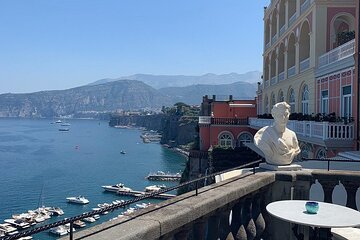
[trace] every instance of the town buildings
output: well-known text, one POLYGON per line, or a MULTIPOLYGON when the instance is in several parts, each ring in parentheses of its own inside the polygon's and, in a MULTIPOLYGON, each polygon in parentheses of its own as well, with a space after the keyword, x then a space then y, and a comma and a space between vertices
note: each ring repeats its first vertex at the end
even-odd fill
POLYGON ((285 101, 291 105, 292 115, 288 127, 297 133, 302 153, 300 157, 313 158, 319 158, 332 157, 343 151, 356 150, 358 135, 358 110, 359 106, 357 54, 358 50, 358 40, 354 38, 359 25, 358 8, 359 2, 355 0, 334 0, 330 1, 306 0, 272 0, 269 6, 264 8, 264 41, 263 64, 263 80, 259 82, 256 100, 235 100, 230 98, 226 101, 217 101, 214 95, 213 100, 205 96, 203 100, 201 116, 199 120, 200 150, 205 151, 212 147, 217 146, 228 148, 243 146, 243 142, 251 142, 254 134, 258 129, 272 123, 272 119, 266 119, 275 103, 285 101))

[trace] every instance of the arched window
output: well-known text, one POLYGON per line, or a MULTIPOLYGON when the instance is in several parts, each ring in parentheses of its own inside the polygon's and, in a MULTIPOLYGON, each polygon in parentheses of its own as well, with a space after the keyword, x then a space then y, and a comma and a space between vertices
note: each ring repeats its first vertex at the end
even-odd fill
POLYGON ((304 158, 309 158, 310 156, 311 147, 307 144, 303 144, 305 145, 301 146, 301 157, 304 158))
POLYGON ((276 94, 272 93, 271 96, 270 108, 272 109, 275 104, 276 104, 275 95, 276 94))
POLYGON ((242 133, 238 138, 238 146, 241 147, 245 146, 244 143, 249 143, 253 142, 253 136, 251 134, 247 133, 242 133))
POLYGON ((295 93, 293 89, 291 87, 289 94, 289 104, 291 108, 291 113, 294 113, 295 111, 295 93))
POLYGON ((232 137, 231 133, 225 132, 221 134, 218 141, 219 141, 219 145, 222 147, 227 148, 234 146, 232 145, 233 139, 233 135, 232 137))
POLYGON ((280 90, 279 93, 278 98, 278 102, 282 102, 285 101, 284 96, 284 94, 282 90, 280 90))
POLYGON ((308 86, 306 85, 304 85, 302 93, 302 113, 305 114, 309 114, 309 93, 308 86))
POLYGON ((316 158, 318 159, 322 159, 326 158, 326 150, 324 148, 320 148, 317 152, 316 154, 316 158))

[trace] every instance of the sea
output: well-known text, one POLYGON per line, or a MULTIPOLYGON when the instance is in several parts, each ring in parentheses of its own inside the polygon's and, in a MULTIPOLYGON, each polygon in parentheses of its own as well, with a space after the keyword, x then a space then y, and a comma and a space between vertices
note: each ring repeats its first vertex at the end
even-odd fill
MULTIPOLYGON (((122 183, 135 190, 141 191, 147 186, 157 184, 164 184, 169 187, 178 184, 177 182, 150 182, 145 177, 151 172, 161 171, 174 173, 183 171, 187 160, 184 156, 156 143, 143 143, 140 137, 142 131, 138 129, 123 129, 110 127, 107 121, 91 120, 67 120, 69 131, 59 131, 60 126, 52 119, 14 119, 2 118, 0 122, 0 223, 9 218, 14 214, 19 214, 42 206, 59 207, 63 209, 65 214, 43 222, 46 224, 91 211, 98 204, 122 199, 127 200, 132 198, 104 192, 101 186, 122 183), (67 204, 66 197, 83 195, 91 202, 86 205, 67 204), (123 150, 127 154, 120 154, 123 150)), ((110 220, 120 214, 124 210, 119 210, 103 216, 95 223, 87 224, 89 226, 110 220)), ((34 240, 55 239, 49 232, 44 232, 33 236, 34 240)), ((161 200, 149 200, 145 202, 155 203, 161 200)))

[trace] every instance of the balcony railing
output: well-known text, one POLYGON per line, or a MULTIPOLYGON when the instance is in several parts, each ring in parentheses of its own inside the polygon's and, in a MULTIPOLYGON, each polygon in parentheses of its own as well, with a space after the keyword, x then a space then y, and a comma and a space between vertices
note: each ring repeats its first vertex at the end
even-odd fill
POLYGON ((310 0, 306 0, 301 6, 300 11, 302 15, 309 7, 310 5, 310 0))
POLYGON ((246 118, 221 118, 206 116, 200 116, 199 119, 199 124, 204 124, 223 125, 248 125, 248 119, 246 118))
POLYGON ((295 75, 295 66, 291 66, 293 67, 288 68, 288 78, 290 78, 290 77, 295 75))
POLYGON ((258 172, 254 174, 244 173, 231 178, 179 196, 171 200, 165 201, 154 206, 137 212, 129 216, 105 223, 99 226, 91 228, 75 233, 74 238, 86 240, 97 239, 116 239, 120 240, 131 239, 146 239, 150 240, 167 239, 177 239, 186 240, 190 235, 192 239, 239 239, 243 240, 256 239, 276 239, 298 239, 294 234, 310 236, 311 240, 314 233, 310 227, 298 227, 297 232, 293 230, 293 224, 275 219, 265 210, 268 203, 281 200, 301 200, 318 199, 325 202, 332 203, 332 197, 336 192, 336 187, 343 186, 345 205, 350 208, 357 210, 356 201, 356 193, 360 185, 360 173, 355 171, 340 171, 310 170, 302 171, 258 172), (313 186, 324 193, 322 197, 310 190, 313 186), (232 220, 228 221, 230 216, 232 220))
POLYGON ((296 15, 296 11, 289 19, 288 24, 289 27, 294 23, 297 17, 296 15))
POLYGON ((300 72, 302 72, 309 68, 310 66, 310 58, 308 58, 300 62, 300 72))
MULTIPOLYGON (((335 123, 325 122, 305 121, 301 121, 289 120, 287 127, 292 130, 297 134, 304 137, 311 137, 326 140, 334 139, 339 140, 354 140, 354 124, 335 123)), ((269 119, 249 118, 249 125, 253 126, 258 128, 272 125, 274 119, 269 119)))
POLYGON ((211 117, 209 116, 199 116, 199 124, 210 124, 211 122, 211 117))
POLYGON ((277 35, 276 34, 272 37, 271 42, 271 44, 274 44, 275 43, 277 39, 277 35))
POLYGON ((283 70, 280 74, 279 72, 278 78, 278 82, 280 82, 284 80, 285 78, 285 74, 283 70))
POLYGON ((265 49, 265 50, 269 48, 270 46, 270 40, 267 44, 266 42, 265 49))
POLYGON ((269 87, 270 83, 270 80, 265 80, 265 81, 264 87, 266 87, 264 88, 269 87))
POLYGON ((284 34, 285 30, 285 25, 284 25, 280 28, 279 32, 279 36, 282 36, 284 34))
POLYGON ((275 76, 273 77, 272 77, 270 81, 270 85, 275 85, 277 82, 277 77, 275 76))
POLYGON ((351 56, 355 53, 355 39, 352 40, 328 52, 324 54, 319 57, 319 68, 326 66, 332 63, 336 62, 345 58, 351 56))

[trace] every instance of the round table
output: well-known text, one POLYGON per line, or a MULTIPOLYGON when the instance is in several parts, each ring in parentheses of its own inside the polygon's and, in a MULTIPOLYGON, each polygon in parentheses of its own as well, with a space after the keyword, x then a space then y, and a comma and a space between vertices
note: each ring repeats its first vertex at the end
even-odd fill
POLYGON ((310 214, 306 212, 305 205, 307 201, 301 200, 285 200, 283 201, 278 201, 270 203, 266 207, 267 211, 273 216, 286 221, 303 225, 322 228, 332 228, 351 227, 360 226, 360 212, 344 206, 322 202, 318 202, 319 204, 319 211, 315 214, 310 214))

